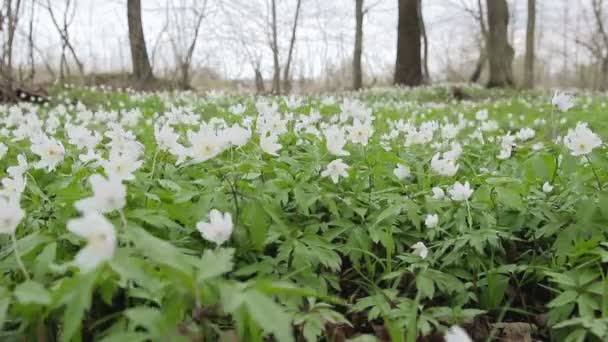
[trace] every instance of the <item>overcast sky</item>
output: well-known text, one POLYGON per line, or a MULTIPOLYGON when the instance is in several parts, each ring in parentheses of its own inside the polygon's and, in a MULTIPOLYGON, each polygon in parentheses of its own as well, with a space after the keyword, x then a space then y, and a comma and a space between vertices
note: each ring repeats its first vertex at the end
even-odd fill
MULTIPOLYGON (((208 66, 228 78, 252 77, 251 59, 260 58, 265 77, 269 78, 272 68, 272 55, 267 43, 267 0, 208 0, 207 11, 195 53, 195 66, 208 66)), ((351 63, 354 35, 354 0, 303 0, 294 65, 294 76, 315 77, 327 72, 328 68, 351 63)), ((131 69, 126 14, 126 0, 76 0, 75 16, 69 30, 70 36, 87 71, 110 71, 131 69)), ((463 4, 475 8, 476 0, 423 0, 423 13, 430 41, 429 62, 432 76, 440 78, 447 64, 470 63, 478 53, 476 44, 477 24, 462 8, 463 4)), ((588 6, 590 0, 575 1, 563 0, 538 0, 538 55, 548 61, 546 67, 559 68, 567 61, 585 57, 575 56, 572 32, 583 30, 588 23, 582 17, 580 8, 588 6), (563 44, 563 35, 571 35, 568 46, 563 44)), ((397 0, 366 0, 366 5, 373 5, 364 19, 364 64, 367 71, 377 76, 393 67, 395 56, 397 17, 397 0)), ((173 65, 174 51, 170 42, 171 37, 189 38, 192 19, 185 10, 171 10, 169 22, 181 21, 182 25, 178 29, 174 24, 167 27, 166 8, 167 0, 142 0, 144 29, 149 53, 153 58, 154 69, 158 71, 168 65, 173 65)), ((54 63, 58 60, 61 44, 47 10, 38 5, 35 9, 36 27, 35 41, 46 59, 54 63)), ((527 0, 512 0, 512 26, 510 35, 517 55, 523 55, 527 0)), ((285 59, 296 0, 276 0, 279 5, 281 58, 285 59)), ((204 0, 172 0, 176 7, 200 6, 204 0)), ((66 0, 50 0, 60 21, 66 0)), ((18 56, 27 55, 23 38, 16 47, 18 56)), ((26 13, 31 12, 27 1, 26 13)))

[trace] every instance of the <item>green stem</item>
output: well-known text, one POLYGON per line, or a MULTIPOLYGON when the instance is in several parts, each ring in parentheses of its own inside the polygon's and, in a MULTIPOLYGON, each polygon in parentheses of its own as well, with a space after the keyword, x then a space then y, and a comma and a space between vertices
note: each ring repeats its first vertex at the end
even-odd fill
POLYGON ((469 199, 465 200, 467 209, 468 219, 468 225, 470 230, 472 230, 472 217, 470 208, 469 199))
POLYGON ((157 148, 154 155, 153 160, 151 175, 151 180, 155 179, 154 178, 154 174, 155 174, 157 160, 160 150, 157 148))
POLYGON ((29 274, 26 269, 24 264, 23 263, 18 250, 17 241, 14 231, 11 235, 11 239, 13 244, 13 252, 14 252, 17 264, 24 276, 28 281, 31 279, 29 274))
POLYGON ((589 164, 592 170, 594 176, 596 180, 598 186, 598 190, 602 191, 602 185, 596 170, 593 164, 588 156, 585 156, 585 158, 589 164))

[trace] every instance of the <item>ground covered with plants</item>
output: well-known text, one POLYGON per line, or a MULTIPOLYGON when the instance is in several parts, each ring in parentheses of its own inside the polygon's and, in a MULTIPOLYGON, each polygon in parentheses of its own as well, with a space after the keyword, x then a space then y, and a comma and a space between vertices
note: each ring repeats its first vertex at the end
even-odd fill
POLYGON ((5 341, 348 341, 604 341, 608 339, 608 242, 608 152, 604 143, 608 134, 608 98, 597 94, 521 93, 465 88, 467 99, 451 99, 449 87, 386 89, 312 97, 256 97, 209 93, 203 96, 190 93, 148 93, 70 88, 59 91, 45 104, 0 105, 0 340, 5 341))

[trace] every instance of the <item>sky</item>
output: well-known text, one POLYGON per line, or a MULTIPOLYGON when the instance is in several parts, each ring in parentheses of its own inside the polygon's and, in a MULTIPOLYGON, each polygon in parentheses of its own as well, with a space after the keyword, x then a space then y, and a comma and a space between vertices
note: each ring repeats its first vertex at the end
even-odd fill
MULTIPOLYGON (((253 74, 252 61, 259 59, 266 79, 272 72, 272 55, 268 43, 268 13, 267 0, 207 0, 206 13, 194 57, 194 66, 211 68, 226 78, 250 78, 253 74)), ((342 66, 348 66, 352 57, 354 37, 354 0, 302 0, 303 4, 295 51, 293 75, 308 77, 318 77, 342 66)), ((88 73, 130 70, 130 55, 126 14, 126 0, 72 0, 75 5, 73 20, 69 28, 70 38, 88 73)), ((441 78, 447 65, 472 64, 478 54, 477 40, 478 32, 477 23, 463 10, 463 6, 476 7, 476 0, 423 0, 423 14, 429 38, 429 67, 433 78, 441 78)), ((188 8, 193 7, 201 8, 205 0, 142 0, 144 32, 155 73, 174 65, 175 52, 184 51, 191 36, 193 19, 188 8), (177 45, 184 47, 175 49, 170 41, 181 39, 177 45), (171 8, 168 21, 166 8, 168 3, 171 8)), ((565 0, 538 0, 537 52, 540 57, 547 60, 545 67, 557 69, 581 55, 580 49, 574 52, 572 35, 573 27, 578 31, 588 24, 581 16, 580 9, 588 5, 590 0, 573 1, 565 0), (568 44, 564 44, 563 36, 568 38, 568 44)), ((364 21, 364 65, 366 73, 373 76, 387 74, 393 66, 395 58, 397 18, 397 0, 365 0, 365 6, 371 6, 364 21)), ((41 52, 35 56, 38 61, 45 60, 54 65, 58 64, 61 47, 61 41, 46 9, 39 4, 35 8, 35 41, 41 52)), ((523 55, 527 0, 511 0, 511 27, 510 38, 518 55, 523 55)), ((281 60, 285 61, 296 0, 277 0, 278 7, 281 60)), ((49 2, 60 21, 66 0, 36 0, 41 3, 49 2)), ((16 47, 17 59, 23 61, 27 53, 23 31, 16 47)), ((31 10, 28 2, 22 22, 26 22, 31 10)))

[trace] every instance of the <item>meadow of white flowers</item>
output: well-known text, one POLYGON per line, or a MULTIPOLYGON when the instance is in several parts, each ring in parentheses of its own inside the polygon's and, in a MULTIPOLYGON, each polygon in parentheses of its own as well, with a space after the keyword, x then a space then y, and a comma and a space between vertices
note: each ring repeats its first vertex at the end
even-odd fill
POLYGON ((432 97, 439 87, 415 91, 390 89, 315 97, 245 97, 213 92, 201 97, 190 93, 142 93, 73 88, 60 92, 47 104, 0 105, 0 268, 0 319, 2 340, 17 340, 24 336, 62 340, 147 341, 151 340, 192 341, 232 338, 258 342, 271 335, 278 341, 360 338, 408 341, 443 333, 447 341, 468 341, 502 335, 500 324, 526 322, 537 337, 563 341, 608 340, 608 279, 604 276, 608 259, 608 189, 608 154, 603 140, 608 132, 608 97, 590 94, 498 94, 490 100, 459 102, 432 97), (479 321, 486 325, 486 337, 479 335, 479 321))

